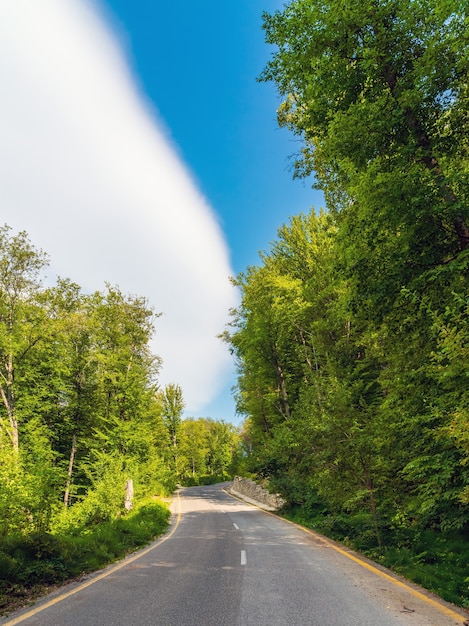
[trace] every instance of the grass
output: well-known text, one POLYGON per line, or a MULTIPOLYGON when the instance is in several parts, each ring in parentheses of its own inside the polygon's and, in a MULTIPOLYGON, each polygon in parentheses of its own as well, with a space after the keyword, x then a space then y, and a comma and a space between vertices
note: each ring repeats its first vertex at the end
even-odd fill
POLYGON ((448 601, 465 608, 469 608, 469 581, 467 565, 469 561, 469 543, 467 538, 463 535, 454 534, 446 536, 430 531, 425 531, 416 535, 411 545, 388 545, 375 555, 371 550, 369 556, 399 574, 433 592, 448 601))
POLYGON ((150 543, 167 529, 170 512, 164 503, 153 501, 141 505, 124 517, 87 528, 76 529, 70 534, 35 533, 27 536, 10 536, 5 539, 0 549, 0 615, 4 615, 17 608, 24 605, 45 591, 60 584, 101 568, 150 543))

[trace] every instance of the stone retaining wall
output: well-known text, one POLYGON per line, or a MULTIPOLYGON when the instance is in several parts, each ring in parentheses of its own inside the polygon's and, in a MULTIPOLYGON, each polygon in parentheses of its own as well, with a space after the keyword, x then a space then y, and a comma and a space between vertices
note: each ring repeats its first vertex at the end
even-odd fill
POLYGON ((279 510, 286 502, 277 494, 272 494, 252 480, 236 476, 233 481, 230 491, 234 494, 248 501, 252 500, 255 503, 268 510, 279 510))

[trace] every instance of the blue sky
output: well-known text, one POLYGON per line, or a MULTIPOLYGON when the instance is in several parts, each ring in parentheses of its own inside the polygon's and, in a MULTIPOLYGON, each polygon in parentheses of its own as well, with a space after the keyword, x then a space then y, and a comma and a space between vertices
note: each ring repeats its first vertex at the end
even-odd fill
POLYGON ((277 228, 292 215, 321 205, 321 195, 311 189, 310 181, 293 181, 289 157, 299 149, 296 138, 276 126, 276 110, 279 100, 273 86, 255 81, 271 52, 264 39, 260 14, 280 8, 283 2, 265 0, 149 2, 145 0, 41 0, 40 7, 28 0, 0 0, 0 78, 3 88, 0 110, 0 215, 15 229, 27 230, 34 244, 50 253, 52 275, 68 276, 88 290, 101 289, 106 281, 119 285, 124 291, 146 296, 155 309, 164 313, 156 323, 155 351, 163 357, 162 383, 181 383, 187 403, 187 413, 238 422, 230 389, 235 382, 234 367, 225 346, 214 337, 224 329, 228 310, 238 300, 227 278, 258 262, 258 251, 266 248, 276 235, 277 228))
MULTIPOLYGON (((144 92, 159 112, 198 184, 217 212, 228 243, 233 269, 237 274, 259 261, 258 253, 275 238, 278 227, 292 215, 308 211, 313 204, 319 208, 323 200, 318 192, 311 189, 311 181, 292 180, 291 157, 298 149, 298 139, 277 125, 275 112, 280 100, 272 84, 260 83, 257 79, 271 53, 271 47, 265 43, 261 15, 264 10, 270 12, 281 9, 284 3, 276 0, 223 2, 219 0, 196 2, 181 0, 170 3, 118 0, 111 0, 105 4, 116 23, 129 59, 144 92)), ((235 380, 231 378, 205 410, 208 415, 236 421, 230 389, 235 380)))
POLYGON ((137 79, 146 96, 157 109, 201 189, 217 212, 229 244, 233 266, 237 273, 258 260, 258 250, 264 249, 275 236, 277 228, 291 215, 308 209, 316 198, 309 181, 292 181, 290 156, 298 150, 298 140, 286 130, 277 128, 276 114, 279 98, 272 85, 256 81, 272 51, 264 41, 261 16, 263 11, 279 10, 285 3, 274 0, 239 0, 235 2, 178 0, 168 3, 139 0, 109 0, 102 4, 110 11, 137 79))

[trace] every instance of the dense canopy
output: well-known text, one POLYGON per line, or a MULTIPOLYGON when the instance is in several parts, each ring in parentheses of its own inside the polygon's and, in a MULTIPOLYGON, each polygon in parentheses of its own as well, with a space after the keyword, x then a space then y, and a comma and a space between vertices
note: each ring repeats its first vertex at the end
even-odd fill
MULTIPOLYGON (((392 546, 410 546, 431 531, 447 537, 468 531, 469 475, 469 396, 467 386, 469 331, 469 247, 469 26, 466 3, 455 0, 367 0, 357 3, 340 0, 293 0, 280 12, 263 15, 266 38, 275 48, 260 80, 274 82, 282 99, 277 119, 301 139, 302 151, 296 156, 296 176, 314 176, 312 183, 324 191, 327 211, 293 217, 280 231, 257 267, 251 267, 236 279, 243 299, 225 336, 238 360, 238 408, 247 416, 246 429, 251 451, 251 469, 269 480, 307 518, 376 549, 382 558, 392 546)), ((459 601, 468 591, 460 587, 459 601)))

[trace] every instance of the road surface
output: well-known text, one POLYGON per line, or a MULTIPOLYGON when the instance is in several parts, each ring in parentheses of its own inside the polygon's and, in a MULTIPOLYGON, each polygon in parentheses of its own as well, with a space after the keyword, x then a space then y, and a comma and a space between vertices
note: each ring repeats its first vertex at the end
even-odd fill
POLYGON ((444 603, 432 596, 395 578, 389 573, 324 538, 232 497, 220 485, 180 489, 173 503, 173 524, 168 534, 148 548, 78 583, 73 583, 43 598, 35 605, 0 620, 0 625, 51 626, 388 626, 461 626, 467 617, 463 610, 444 603))

